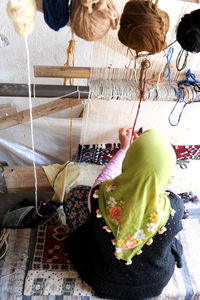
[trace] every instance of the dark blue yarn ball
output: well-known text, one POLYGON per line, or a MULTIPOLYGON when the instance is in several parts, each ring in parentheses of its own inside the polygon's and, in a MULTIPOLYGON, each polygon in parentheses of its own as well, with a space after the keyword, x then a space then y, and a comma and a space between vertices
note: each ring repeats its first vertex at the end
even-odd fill
POLYGON ((58 31, 58 30, 66 25, 69 19, 69 6, 68 4, 69 0, 43 0, 43 9, 44 17, 45 21, 49 27, 56 31, 58 31))
POLYGON ((196 53, 200 52, 200 9, 193 11, 189 14, 185 14, 182 18, 178 26, 176 38, 179 43, 184 50, 191 52, 196 52, 196 53))

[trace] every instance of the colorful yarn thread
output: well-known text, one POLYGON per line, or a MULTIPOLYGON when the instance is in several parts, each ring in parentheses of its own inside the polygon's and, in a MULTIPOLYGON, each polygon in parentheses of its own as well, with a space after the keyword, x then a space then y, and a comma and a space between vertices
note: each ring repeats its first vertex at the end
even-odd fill
MULTIPOLYGON (((75 60, 74 60, 75 42, 74 37, 72 32, 72 36, 71 40, 70 40, 66 51, 67 55, 67 59, 65 64, 63 65, 66 66, 74 66, 75 60)), ((73 159, 72 158, 72 137, 73 119, 73 114, 74 100, 71 100, 70 103, 71 108, 70 113, 70 143, 69 160, 73 159)), ((72 78, 68 78, 70 86, 74 84, 74 80, 72 78)), ((63 86, 67 84, 67 78, 64 78, 63 86)))
POLYGON ((191 86, 192 83, 200 83, 200 81, 197 80, 194 74, 191 73, 190 68, 188 71, 186 75, 186 82, 180 81, 178 84, 178 89, 174 86, 172 85, 171 80, 171 66, 170 68, 171 61, 173 54, 174 49, 171 47, 170 47, 167 54, 165 54, 167 61, 163 74, 163 77, 168 79, 169 86, 174 89, 175 93, 177 94, 178 98, 172 110, 169 115, 168 120, 171 126, 177 126, 179 123, 181 119, 182 114, 186 106, 193 103, 198 102, 200 102, 200 100, 198 100, 200 97, 200 96, 199 96, 194 99, 190 101, 185 101, 181 87, 182 86, 191 86), (176 123, 172 123, 171 118, 177 106, 180 101, 183 101, 184 104, 181 110, 176 123), (188 79, 191 78, 191 80, 188 79))
POLYGON ((138 87, 140 90, 140 97, 138 106, 137 110, 136 115, 132 129, 131 137, 130 139, 130 143, 131 145, 134 136, 135 128, 139 113, 141 105, 141 103, 144 98, 145 93, 146 79, 146 71, 150 66, 151 65, 149 60, 145 59, 141 62, 141 68, 139 82, 139 87, 138 87), (144 79, 143 77, 144 74, 144 79))

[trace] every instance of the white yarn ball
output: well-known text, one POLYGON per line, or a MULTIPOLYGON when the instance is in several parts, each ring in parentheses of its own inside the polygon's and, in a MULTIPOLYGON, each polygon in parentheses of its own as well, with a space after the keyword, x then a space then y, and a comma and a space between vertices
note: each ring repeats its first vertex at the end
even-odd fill
POLYGON ((23 36, 27 36, 28 35, 33 31, 35 27, 35 23, 36 5, 35 0, 9 0, 7 6, 7 12, 9 16, 13 21, 16 32, 23 36))

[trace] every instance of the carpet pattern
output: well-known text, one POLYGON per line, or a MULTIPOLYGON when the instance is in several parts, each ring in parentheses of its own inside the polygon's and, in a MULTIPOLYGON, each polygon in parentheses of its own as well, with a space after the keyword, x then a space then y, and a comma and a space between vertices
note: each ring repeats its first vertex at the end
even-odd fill
MULTIPOLYGON (((9 246, 7 254, 0 262, 0 267, 9 267, 0 270, 0 276, 8 274, 11 271, 11 266, 14 266, 16 270, 15 274, 0 279, 0 299, 4 300, 95 300, 100 299, 94 296, 93 292, 89 286, 80 280, 78 275, 73 268, 72 264, 68 261, 64 255, 60 258, 54 262, 48 262, 50 269, 42 269, 49 259, 53 259, 51 252, 49 257, 44 253, 48 253, 48 248, 51 248, 51 243, 48 244, 49 236, 52 232, 52 228, 60 226, 57 215, 55 215, 39 227, 34 240, 34 236, 29 229, 25 229, 11 230, 9 238, 9 246), (40 267, 34 265, 38 250, 36 245, 49 245, 42 248, 43 255, 40 256, 41 262, 40 267), (26 268, 27 264, 31 257, 31 261, 26 275, 26 268), (27 249, 33 244, 33 255, 31 256, 31 249, 27 249), (69 266, 65 270, 61 270, 63 265, 69 266), (44 233, 40 241, 39 236, 42 231, 44 233), (41 228, 46 226, 46 231, 41 228)), ((176 269, 171 279, 159 297, 153 298, 150 300, 181 300, 190 299, 195 300, 200 299, 200 288, 199 284, 200 280, 200 263, 198 259, 200 248, 200 220, 194 219, 183 220, 183 229, 178 236, 182 243, 184 251, 183 262, 183 269, 176 269)), ((61 244, 64 243, 64 238, 68 233, 63 229, 54 231, 56 241, 62 243, 58 245, 62 248, 61 244)))
MULTIPOLYGON (((37 297, 52 295, 47 298, 43 299, 53 300, 53 295, 57 295, 57 300, 63 300, 67 297, 71 296, 70 300, 88 300, 97 299, 89 286, 81 281, 67 257, 61 257, 60 264, 58 263, 54 265, 54 269, 52 269, 53 265, 47 269, 42 269, 47 260, 47 255, 41 256, 42 261, 39 268, 35 266, 33 261, 32 265, 32 269, 29 270, 26 277, 24 291, 24 295, 29 296, 29 298, 25 298, 23 299, 31 300, 37 297), (64 272, 62 269, 62 259, 66 259, 66 266, 64 272)), ((175 268, 175 272, 170 281, 163 291, 163 293, 158 297, 152 298, 152 300, 163 300, 167 299, 171 300, 199 299, 200 291, 200 287, 198 283, 200 282, 200 263, 197 259, 200 248, 200 225, 198 220, 194 219, 183 220, 183 229, 178 237, 181 241, 184 249, 183 264, 183 268, 181 269, 175 268)), ((48 234, 48 230, 46 230, 46 235, 43 241, 36 241, 36 245, 44 243, 48 244, 49 235, 48 234)), ((36 253, 37 249, 33 251, 36 253)), ((49 224, 47 227, 52 225, 49 224)), ((62 242, 64 243, 64 238, 62 242)))
POLYGON ((32 231, 32 238, 35 242, 35 246, 30 244, 30 251, 31 255, 30 266, 29 268, 32 270, 45 270, 54 271, 54 270, 58 271, 71 270, 73 267, 67 256, 64 255, 64 241, 68 235, 68 231, 66 227, 62 225, 62 224, 57 213, 55 213, 47 220, 40 225, 37 229, 32 231))
MULTIPOLYGON (((76 161, 79 162, 87 162, 101 165, 103 164, 107 164, 120 148, 120 144, 103 144, 101 145, 79 145, 76 157, 76 161)), ((177 159, 184 160, 199 160, 200 158, 200 145, 173 145, 173 147, 176 153, 177 159)))

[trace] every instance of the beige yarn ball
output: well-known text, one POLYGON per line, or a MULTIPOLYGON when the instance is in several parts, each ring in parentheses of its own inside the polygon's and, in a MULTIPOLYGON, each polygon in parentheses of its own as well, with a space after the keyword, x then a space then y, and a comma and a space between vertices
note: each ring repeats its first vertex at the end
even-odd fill
POLYGON ((71 24, 70 25, 72 30, 76 35, 85 40, 90 41, 95 41, 100 39, 108 32, 110 28, 116 29, 118 24, 119 16, 114 3, 113 0, 72 0, 70 10, 70 20, 71 24))
POLYGON ((23 36, 27 36, 28 35, 33 31, 35 27, 35 23, 36 5, 35 0, 9 0, 7 6, 7 12, 9 16, 13 21, 16 32, 23 36))

